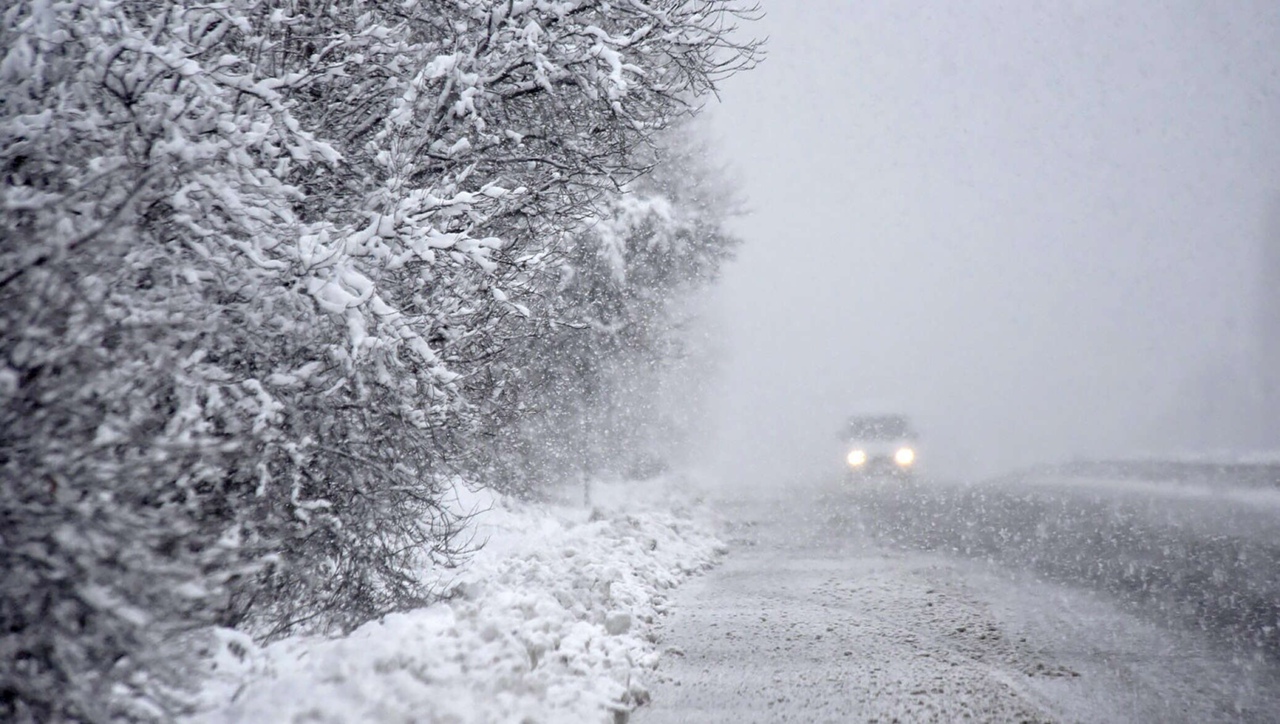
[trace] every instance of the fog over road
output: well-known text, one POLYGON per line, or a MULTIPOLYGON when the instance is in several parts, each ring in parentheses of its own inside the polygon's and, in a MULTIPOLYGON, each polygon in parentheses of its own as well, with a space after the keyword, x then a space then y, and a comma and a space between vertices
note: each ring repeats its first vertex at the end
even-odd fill
POLYGON ((854 490, 823 484, 738 498, 725 509, 734 533, 733 550, 723 566, 679 591, 660 644, 667 649, 652 707, 637 712, 638 722, 715 721, 1186 721, 1275 721, 1280 708, 1280 646, 1276 631, 1280 560, 1280 492, 1265 487, 1226 486, 1219 480, 1148 481, 1083 478, 1080 471, 1040 470, 971 486, 938 482, 876 483, 854 490))

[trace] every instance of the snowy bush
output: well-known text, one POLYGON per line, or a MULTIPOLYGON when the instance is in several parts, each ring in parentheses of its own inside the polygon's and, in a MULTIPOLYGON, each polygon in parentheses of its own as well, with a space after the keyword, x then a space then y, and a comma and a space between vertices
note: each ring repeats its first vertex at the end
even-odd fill
POLYGON ((688 414, 695 404, 705 359, 693 359, 699 294, 713 281, 740 241, 724 227, 736 207, 732 191, 719 177, 695 128, 683 125, 659 137, 653 171, 611 197, 598 216, 566 242, 557 258, 558 276, 545 279, 537 312, 554 322, 550 330, 521 342, 526 359, 519 405, 507 407, 514 424, 502 426, 498 446, 509 454, 493 458, 508 465, 498 477, 516 487, 537 485, 537 479, 559 479, 577 471, 585 476, 650 477, 678 461, 696 419, 688 414))
POLYGON ((515 393, 523 360, 510 342, 543 330, 526 298, 545 288, 561 237, 598 213, 603 191, 648 169, 635 153, 726 73, 752 63, 755 47, 732 40, 729 3, 454 0, 450 2, 136 2, 23 0, 4 10, 0 54, 0 501, 0 719, 95 720, 163 715, 183 668, 166 653, 184 632, 210 624, 247 627, 270 638, 296 629, 341 630, 433 596, 418 571, 452 563, 461 550, 457 516, 439 504, 445 480, 483 468, 479 446, 515 393))

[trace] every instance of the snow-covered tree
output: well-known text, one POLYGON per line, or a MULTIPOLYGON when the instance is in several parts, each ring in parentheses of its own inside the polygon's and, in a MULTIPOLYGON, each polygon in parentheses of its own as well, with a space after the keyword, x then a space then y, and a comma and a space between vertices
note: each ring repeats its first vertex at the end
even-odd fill
POLYGON ((508 464, 502 479, 516 487, 536 486, 538 478, 563 476, 567 473, 641 475, 658 471, 678 455, 677 442, 688 437, 689 412, 695 400, 669 405, 672 385, 699 372, 689 358, 690 325, 698 313, 698 294, 712 282, 739 242, 724 226, 737 209, 734 197, 695 126, 683 125, 661 136, 652 172, 611 197, 611 203, 567 240, 558 256, 559 276, 548 280, 540 312, 555 322, 555 328, 527 341, 527 357, 537 363, 525 366, 520 406, 506 408, 512 424, 503 425, 496 462, 508 464))
POLYGON ((731 19, 742 15, 726 0, 466 0, 407 2, 21 0, 4 10, 0 41, 0 513, 0 719, 107 720, 127 701, 136 717, 171 709, 165 642, 198 625, 253 625, 261 633, 348 626, 430 596, 419 571, 455 559, 459 521, 442 503, 443 491, 460 472, 477 469, 475 441, 514 395, 523 362, 511 344, 546 328, 532 316, 532 300, 559 269, 556 250, 563 236, 599 212, 606 195, 649 169, 638 152, 722 77, 755 61, 755 44, 735 40, 731 19))

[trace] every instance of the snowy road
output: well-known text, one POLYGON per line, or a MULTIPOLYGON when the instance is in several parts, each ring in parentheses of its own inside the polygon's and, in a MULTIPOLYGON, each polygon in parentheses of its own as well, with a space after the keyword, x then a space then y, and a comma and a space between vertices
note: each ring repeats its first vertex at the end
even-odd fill
POLYGON ((1271 721, 1280 720, 1280 672, 1271 631, 1261 624, 1278 569, 1273 566, 1276 518, 1266 496, 1241 500, 1188 488, 1171 492, 1125 486, 1024 479, 978 487, 940 485, 872 486, 853 495, 812 488, 740 500, 727 510, 735 529, 732 553, 722 567, 680 589, 662 633, 665 655, 651 705, 635 714, 641 724, 692 721, 1271 721))
POLYGON ((927 485, 866 491, 861 500, 864 520, 870 533, 883 544, 958 554, 1036 572, 1054 580, 1107 593, 1145 615, 1176 627, 1203 629, 1245 654, 1261 654, 1280 664, 1280 490, 1259 486, 1255 480, 1197 479, 1156 481, 1087 478, 1031 473, 973 486, 927 485))

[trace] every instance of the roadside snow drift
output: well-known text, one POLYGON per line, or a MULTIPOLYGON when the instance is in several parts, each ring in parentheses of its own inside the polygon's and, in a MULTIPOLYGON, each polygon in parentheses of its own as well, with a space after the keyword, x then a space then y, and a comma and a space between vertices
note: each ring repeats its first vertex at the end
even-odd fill
POLYGON ((487 543, 458 577, 451 600, 367 624, 344 638, 297 637, 258 649, 241 636, 225 631, 217 676, 206 689, 204 710, 197 722, 613 722, 648 699, 645 679, 657 664, 658 653, 649 633, 655 617, 664 611, 667 591, 687 576, 710 566, 725 549, 714 536, 712 519, 699 506, 670 504, 675 481, 650 482, 595 487, 596 508, 519 503, 491 496, 472 497, 464 504, 486 510, 477 517, 477 533, 487 543))

